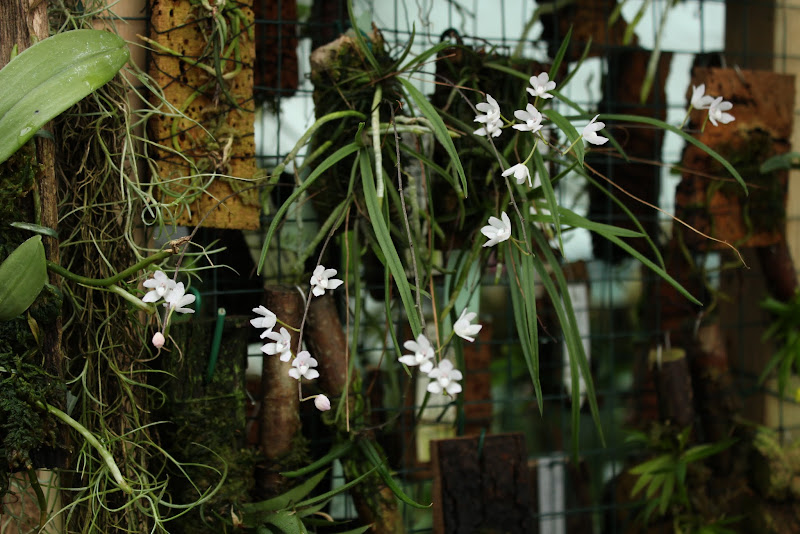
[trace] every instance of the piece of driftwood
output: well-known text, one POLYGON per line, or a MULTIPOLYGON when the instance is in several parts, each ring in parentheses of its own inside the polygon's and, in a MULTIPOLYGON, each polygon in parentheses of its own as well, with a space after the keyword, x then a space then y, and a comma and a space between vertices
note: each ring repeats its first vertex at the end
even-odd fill
MULTIPOLYGON (((261 403, 259 417, 259 448, 266 461, 264 465, 259 467, 256 481, 258 490, 263 497, 271 497, 285 489, 286 480, 279 472, 297 468, 302 457, 297 442, 300 438, 300 431, 298 381, 288 375, 291 363, 281 361, 278 355, 264 355, 262 371, 261 394, 261 403)), ((302 295, 295 287, 285 286, 270 286, 265 289, 265 306, 270 310, 283 322, 298 329, 302 320, 305 301, 302 295)), ((299 334, 291 330, 293 355, 297 353, 299 334)), ((276 325, 275 331, 279 331, 280 326, 276 325)))
POLYGON ((660 347, 650 351, 649 360, 654 373, 656 389, 659 401, 659 409, 662 421, 683 428, 692 424, 694 419, 692 382, 685 350, 678 348, 667 349, 660 347))
MULTIPOLYGON (((689 144, 684 153, 682 179, 676 194, 676 215, 696 229, 717 239, 738 247, 748 246, 761 247, 779 243, 784 233, 787 171, 781 170, 761 175, 759 168, 770 157, 787 152, 792 129, 795 85, 793 76, 764 71, 712 68, 694 68, 691 85, 705 84, 706 95, 721 96, 733 103, 734 122, 717 126, 709 123, 700 131, 707 114, 705 110, 692 111, 688 128, 696 133, 696 137, 729 161, 747 182, 749 195, 743 189, 721 165, 697 147, 689 144)), ((726 249, 727 245, 687 230, 682 230, 686 245, 694 249, 726 249)))
POLYGON ((476 534, 527 533, 533 531, 535 523, 533 517, 527 454, 523 434, 503 434, 432 441, 431 450, 433 470, 434 534, 476 534))
MULTIPOLYGON (((337 402, 345 398, 343 394, 349 386, 347 415, 334 421, 337 442, 353 440, 353 431, 358 431, 372 418, 360 392, 361 380, 357 369, 353 368, 351 377, 347 378, 348 366, 348 342, 332 296, 328 294, 312 299, 305 328, 304 340, 312 356, 317 360, 320 376, 317 380, 321 389, 332 398, 333 411, 337 410, 337 402)), ((371 532, 378 534, 401 534, 404 530, 402 515, 395 496, 392 491, 374 471, 349 491, 362 524, 372 524, 371 532)), ((362 448, 356 447, 342 462, 346 479, 352 480, 371 470, 373 466, 364 454, 362 448)), ((373 439, 373 433, 369 432, 357 439, 373 439)), ((373 447, 380 452, 380 445, 373 440, 373 447)))

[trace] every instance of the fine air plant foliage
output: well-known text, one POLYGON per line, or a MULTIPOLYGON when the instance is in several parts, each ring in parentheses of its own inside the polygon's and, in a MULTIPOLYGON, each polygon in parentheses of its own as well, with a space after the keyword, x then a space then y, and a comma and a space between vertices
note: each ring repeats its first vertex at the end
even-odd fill
MULTIPOLYGON (((414 34, 400 52, 389 51, 379 31, 359 26, 349 5, 353 30, 327 50, 315 75, 331 90, 318 93, 317 119, 285 159, 256 186, 275 187, 287 165, 303 151, 308 152, 291 195, 272 211, 258 263, 259 273, 276 257, 275 238, 304 202, 311 198, 320 220, 317 234, 308 238, 303 254, 287 269, 305 297, 304 321, 312 301, 335 293, 347 302, 346 356, 358 354, 359 338, 369 321, 362 280, 372 276, 382 287, 384 355, 406 378, 416 373, 426 384, 426 403, 457 404, 465 384, 463 346, 482 335, 476 312, 465 304, 478 288, 471 269, 491 269, 508 284, 515 327, 540 410, 544 407, 539 372, 539 320, 536 297, 538 287, 548 297, 560 324, 569 359, 574 447, 577 451, 582 390, 601 436, 595 391, 563 271, 563 235, 580 227, 595 232, 623 249, 695 303, 700 303, 669 275, 655 243, 643 232, 596 223, 559 204, 555 188, 561 180, 584 179, 600 188, 603 176, 586 164, 585 155, 591 150, 623 150, 613 137, 614 125, 633 122, 668 131, 707 151, 744 187, 743 179, 724 159, 677 126, 643 116, 595 114, 566 98, 562 92, 581 65, 562 66, 569 34, 547 68, 530 72, 494 57, 483 66, 519 85, 518 94, 499 99, 481 88, 481 79, 439 79, 426 71, 452 43, 441 43, 413 55, 414 34), (445 104, 434 105, 418 84, 443 88, 445 104), (653 254, 645 256, 623 240, 633 237, 648 241, 653 254)), ((192 278, 203 276, 201 259, 215 251, 190 248, 194 233, 154 251, 143 245, 156 230, 169 230, 190 197, 158 193, 162 185, 150 156, 155 141, 147 137, 146 120, 156 114, 180 116, 144 74, 129 65, 125 75, 97 85, 45 118, 16 129, 29 137, 48 120, 77 102, 56 124, 55 137, 59 146, 61 265, 46 262, 38 235, 8 253, 0 271, 22 265, 32 273, 22 284, 0 286, 4 322, 31 323, 46 268, 62 277, 66 404, 63 409, 37 399, 32 404, 70 427, 74 436, 72 458, 60 481, 71 497, 60 512, 70 533, 103 530, 167 532, 170 520, 208 501, 225 482, 226 471, 214 469, 219 484, 198 490, 195 502, 172 502, 166 466, 182 468, 157 442, 158 422, 150 417, 165 395, 150 383, 152 358, 179 357, 181 348, 170 343, 170 325, 193 314, 192 278)), ((363 421, 350 416, 361 382, 349 379, 335 395, 323 391, 303 397, 302 387, 320 377, 319 361, 302 346, 304 325, 290 324, 262 305, 250 323, 262 331, 264 357, 284 361, 286 375, 297 381, 299 400, 312 402, 341 437, 330 453, 301 472, 283 475, 309 477, 296 488, 261 503, 235 504, 225 525, 272 532, 305 532, 324 516, 320 511, 336 491, 309 497, 331 460, 357 454, 364 464, 339 492, 376 477, 408 506, 426 507, 405 495, 363 421), (290 330, 299 333, 299 344, 293 344, 290 330)), ((63 36, 88 26, 93 10, 85 3, 50 13, 63 36)), ((708 108, 712 123, 729 120, 725 101, 697 99, 693 106, 708 108)), ((20 136, 0 137, 0 153, 14 153, 22 144, 20 136)), ((15 371, 5 364, 0 369, 0 387, 15 371)), ((225 77, 214 71, 208 81, 225 87, 225 77)), ((208 178, 196 162, 191 162, 201 185, 208 178)), ((348 378, 354 377, 355 357, 347 361, 348 378)), ((0 125, 4 119, 5 95, 0 95, 0 125)))

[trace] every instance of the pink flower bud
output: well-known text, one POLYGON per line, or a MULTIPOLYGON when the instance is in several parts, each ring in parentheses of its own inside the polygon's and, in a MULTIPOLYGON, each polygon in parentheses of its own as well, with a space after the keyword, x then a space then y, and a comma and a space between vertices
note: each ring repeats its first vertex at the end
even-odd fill
POLYGON ((331 409, 331 404, 329 399, 323 394, 315 395, 314 403, 317 409, 321 411, 327 411, 331 409))
POLYGON ((153 337, 152 340, 152 344, 158 349, 160 349, 165 343, 165 339, 164 335, 160 332, 156 332, 153 337))

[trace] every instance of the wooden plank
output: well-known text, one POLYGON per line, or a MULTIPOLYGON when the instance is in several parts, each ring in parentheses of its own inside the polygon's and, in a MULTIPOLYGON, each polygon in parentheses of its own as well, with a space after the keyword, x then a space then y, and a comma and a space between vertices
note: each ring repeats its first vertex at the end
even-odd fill
POLYGON ((523 434, 509 434, 459 438, 434 441, 431 446, 433 471, 434 534, 456 533, 460 534, 479 533, 532 532, 535 527, 532 511, 529 471, 526 458, 527 454, 523 434))

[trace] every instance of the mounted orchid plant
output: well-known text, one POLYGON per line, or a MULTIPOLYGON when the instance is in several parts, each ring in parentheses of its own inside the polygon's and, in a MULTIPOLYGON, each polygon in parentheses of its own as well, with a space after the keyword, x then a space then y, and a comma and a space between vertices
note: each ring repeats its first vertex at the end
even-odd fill
MULTIPOLYGON (((561 265, 564 257, 562 234, 579 227, 598 233, 627 252, 680 291, 689 301, 700 303, 667 273, 657 246, 636 221, 639 232, 594 222, 558 203, 554 188, 560 180, 582 176, 599 187, 584 159, 588 149, 608 144, 625 156, 607 124, 635 122, 675 133, 710 154, 744 187, 743 179, 722 157, 680 128, 649 117, 590 113, 560 93, 575 72, 556 80, 569 39, 569 34, 547 72, 521 72, 502 65, 488 65, 505 75, 526 80, 528 87, 516 102, 500 102, 485 92, 470 94, 459 84, 450 84, 454 97, 469 102, 477 128, 437 107, 415 85, 424 75, 425 62, 452 45, 444 42, 403 63, 411 50, 413 36, 399 61, 382 59, 380 34, 352 33, 363 72, 350 73, 348 80, 360 79, 358 89, 371 95, 363 113, 355 103, 320 117, 269 179, 274 184, 289 160, 309 146, 312 159, 326 157, 313 168, 304 163, 293 194, 276 209, 264 242, 258 267, 260 273, 272 253, 273 240, 287 220, 331 172, 344 168, 346 191, 323 218, 313 244, 323 243, 309 286, 314 298, 342 286, 352 289, 345 299, 354 329, 348 330, 354 353, 358 348, 359 326, 367 315, 360 300, 367 251, 376 257, 383 268, 386 322, 395 321, 412 336, 401 343, 394 327, 386 328, 386 348, 409 373, 416 368, 427 380, 427 393, 455 398, 463 389, 463 353, 455 338, 473 343, 482 331, 475 312, 464 304, 477 289, 469 274, 471 266, 492 264, 498 276, 507 275, 517 333, 541 411, 543 404, 539 373, 539 349, 536 287, 542 288, 552 303, 561 326, 570 365, 574 443, 577 447, 581 389, 587 394, 591 412, 599 430, 599 417, 590 368, 583 348, 561 265), (456 231, 467 239, 457 247, 447 248, 434 191, 449 191, 457 200, 456 231), (466 154, 453 143, 466 143, 495 162, 489 176, 466 176, 466 154), (320 264, 330 242, 340 246, 343 272, 320 264), (641 254, 623 239, 640 238, 649 242, 653 255, 641 254), (352 124, 352 128, 336 127, 342 139, 330 140, 332 125, 352 124), (509 121, 501 108, 521 103, 509 121), (494 183, 493 195, 482 195, 481 188, 494 183), (444 275, 446 288, 437 291, 444 275), (437 261, 439 251, 449 260, 437 261), (321 136, 326 142, 313 144, 321 136), (525 154, 515 161, 511 155, 525 154)), ((263 306, 252 310, 259 315, 251 322, 268 341, 261 351, 288 363, 286 372, 300 382, 318 377, 314 355, 290 345, 289 326, 263 306)), ((694 108, 709 110, 709 120, 715 125, 733 120, 728 102, 703 96, 703 88, 692 101, 694 108)), ((322 394, 305 398, 322 410, 329 410, 332 401, 322 394)))

